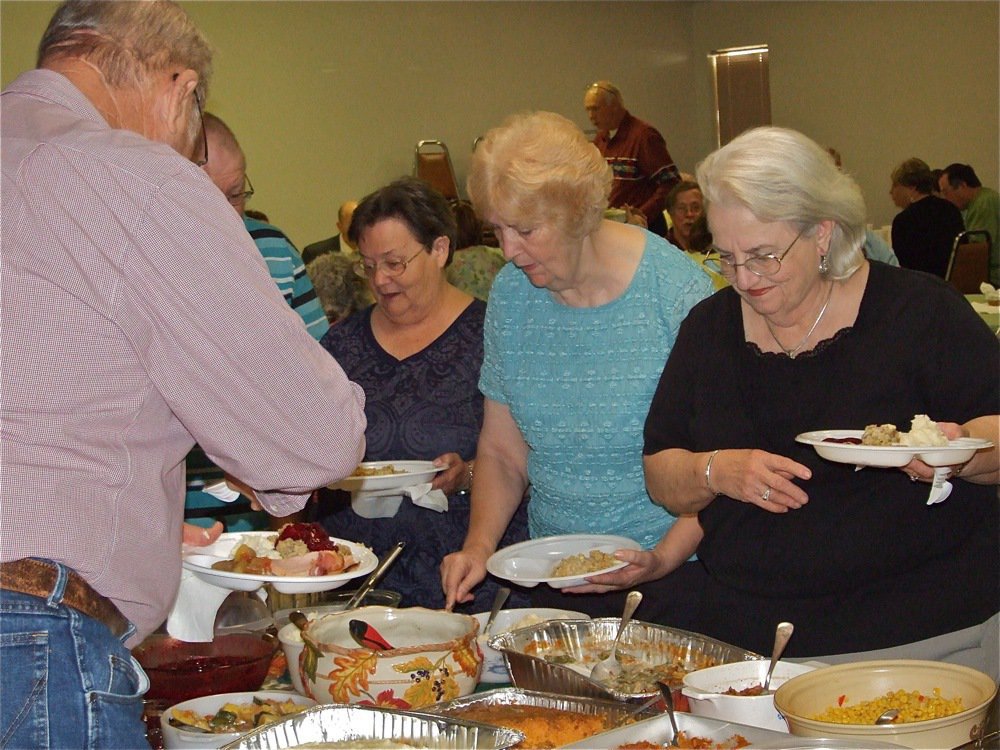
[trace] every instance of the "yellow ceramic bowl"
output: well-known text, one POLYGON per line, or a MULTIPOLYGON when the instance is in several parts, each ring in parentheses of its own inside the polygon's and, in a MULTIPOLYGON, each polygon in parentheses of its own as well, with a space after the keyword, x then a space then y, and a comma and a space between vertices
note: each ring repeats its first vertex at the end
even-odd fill
POLYGON ((373 606, 322 616, 309 623, 303 632, 304 650, 300 657, 301 679, 305 694, 321 703, 352 703, 404 709, 415 709, 467 695, 475 691, 484 658, 477 642, 479 623, 471 616, 422 608, 394 608, 373 606), (373 627, 393 648, 381 651, 360 647, 350 634, 350 620, 359 620, 373 627))
POLYGON ((774 697, 775 708, 786 718, 791 734, 814 737, 879 740, 915 748, 937 749, 954 747, 981 735, 989 705, 997 690, 996 684, 989 676, 971 668, 940 662, 912 660, 883 660, 852 663, 820 668, 789 680, 778 688, 774 697), (845 695, 844 705, 853 705, 876 699, 892 691, 919 691, 922 695, 932 696, 936 687, 944 698, 962 697, 964 710, 949 716, 921 721, 880 726, 864 724, 839 724, 809 718, 839 704, 840 697, 845 695))

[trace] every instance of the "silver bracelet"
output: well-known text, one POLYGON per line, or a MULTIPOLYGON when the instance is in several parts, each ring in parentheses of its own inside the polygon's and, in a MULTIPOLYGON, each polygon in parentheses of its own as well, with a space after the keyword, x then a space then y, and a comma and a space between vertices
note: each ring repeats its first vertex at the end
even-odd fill
POLYGON ((712 492, 714 496, 718 497, 721 493, 714 490, 711 484, 711 470, 713 462, 720 451, 720 449, 715 449, 710 455, 706 465, 704 473, 706 486, 709 491, 712 492))

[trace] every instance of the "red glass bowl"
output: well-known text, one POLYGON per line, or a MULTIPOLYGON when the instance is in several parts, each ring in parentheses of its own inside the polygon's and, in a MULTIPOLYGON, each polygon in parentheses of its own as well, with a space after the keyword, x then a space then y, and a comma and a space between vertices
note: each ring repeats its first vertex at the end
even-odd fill
POLYGON ((261 687, 278 644, 274 637, 249 634, 231 634, 217 637, 212 642, 196 643, 181 641, 165 635, 156 634, 149 637, 132 651, 150 679, 150 688, 145 697, 151 700, 161 699, 176 702, 217 693, 254 691, 261 687))

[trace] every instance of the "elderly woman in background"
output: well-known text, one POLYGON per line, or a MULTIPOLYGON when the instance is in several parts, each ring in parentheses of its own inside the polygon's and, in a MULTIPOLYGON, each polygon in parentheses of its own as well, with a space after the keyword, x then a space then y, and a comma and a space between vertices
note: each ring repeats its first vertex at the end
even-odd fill
POLYGON ((833 661, 891 654, 963 661, 997 672, 998 524, 997 480, 997 452, 994 448, 953 469, 954 490, 945 503, 927 506, 929 467, 914 461, 903 470, 867 468, 821 460, 812 447, 795 442, 796 435, 811 430, 895 423, 905 430, 916 413, 953 421, 945 427, 950 435, 994 433, 1000 395, 1000 345, 987 326, 955 290, 933 277, 866 261, 862 253, 865 209, 859 188, 817 145, 796 131, 761 127, 744 134, 710 156, 697 168, 714 243, 731 286, 695 308, 685 321, 662 376, 646 424, 646 477, 651 497, 675 513, 697 513, 705 536, 697 552, 710 573, 703 595, 701 632, 762 653, 770 650, 776 623, 787 619, 797 626, 786 655, 833 661))
POLYGON ((372 304, 372 296, 364 280, 357 275, 355 257, 340 253, 324 253, 317 256, 306 268, 330 325, 338 323, 358 311, 372 304))
POLYGON ((684 251, 693 251, 697 249, 692 244, 692 233, 696 221, 703 213, 703 196, 697 183, 689 180, 684 180, 673 187, 666 197, 666 209, 671 219, 671 226, 667 233, 667 240, 684 251))
POLYGON ((952 203, 932 193, 936 183, 932 171, 926 163, 915 157, 902 162, 893 172, 890 194, 894 204, 903 210, 893 218, 891 234, 893 249, 903 267, 927 272, 944 279, 955 237, 964 230, 964 223, 960 212, 952 203))
POLYGON ((470 588, 484 577, 487 558, 504 542, 502 536, 530 484, 529 520, 532 538, 581 532, 627 535, 641 544, 645 551, 618 551, 617 556, 631 564, 617 572, 593 577, 580 596, 567 597, 544 585, 532 589, 532 603, 581 609, 596 614, 620 614, 622 594, 602 597, 596 594, 660 578, 660 591, 644 600, 640 615, 684 627, 694 621, 691 603, 701 570, 696 563, 686 564, 699 534, 694 518, 677 519, 651 503, 643 484, 640 429, 661 368, 687 310, 712 290, 708 279, 691 261, 660 238, 636 226, 603 220, 612 179, 605 161, 576 125, 560 115, 542 112, 516 116, 489 132, 473 154, 467 187, 475 208, 497 235, 508 262, 495 279, 484 331, 486 352, 479 386, 486 396, 485 417, 478 450, 471 523, 462 551, 445 557, 441 574, 449 605, 468 600, 470 588))
MULTIPOLYGON (((362 199, 353 216, 347 236, 358 246, 357 272, 368 279, 376 303, 330 329, 320 342, 366 394, 366 460, 431 460, 447 469, 435 477, 432 487, 448 495, 448 510, 442 513, 404 501, 395 517, 366 518, 354 512, 345 493, 321 493, 319 520, 334 536, 366 542, 381 557, 399 540, 408 545, 384 580, 384 586, 402 593, 402 606, 444 607, 438 570, 443 554, 458 549, 469 524, 468 490, 483 416, 483 398, 477 386, 483 354, 482 331, 486 305, 448 283, 444 274, 453 252, 455 221, 445 198, 420 179, 403 178, 362 199)), ((487 610, 498 585, 493 580, 477 589, 470 611, 487 610)), ((526 518, 523 510, 506 531, 505 544, 526 539, 526 518)))

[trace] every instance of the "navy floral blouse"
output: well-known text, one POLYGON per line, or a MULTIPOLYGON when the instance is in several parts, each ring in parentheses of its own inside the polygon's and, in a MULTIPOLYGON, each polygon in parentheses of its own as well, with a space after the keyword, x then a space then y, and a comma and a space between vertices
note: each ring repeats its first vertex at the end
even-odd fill
MULTIPOLYGON (((329 330, 320 343, 335 357, 350 379, 362 386, 366 394, 367 438, 366 460, 430 460, 452 451, 466 460, 474 458, 483 416, 483 397, 477 386, 483 355, 482 331, 486 304, 474 299, 452 325, 425 349, 400 361, 380 347, 372 332, 371 319, 374 306, 358 312, 329 330)), ((469 523, 469 498, 465 492, 449 496, 449 511, 442 513, 415 506, 406 498, 395 517, 366 519, 351 511, 349 494, 342 492, 322 492, 318 518, 332 536, 365 542, 380 558, 398 541, 405 541, 406 547, 379 586, 402 593, 401 606, 444 607, 439 568, 443 556, 461 548, 469 523)), ((455 608, 472 613, 488 610, 499 582, 490 577, 475 590, 475 602, 455 608)), ((510 524, 501 547, 527 539, 526 511, 523 504, 510 524)), ((528 596, 516 591, 507 607, 526 606, 528 596)))

